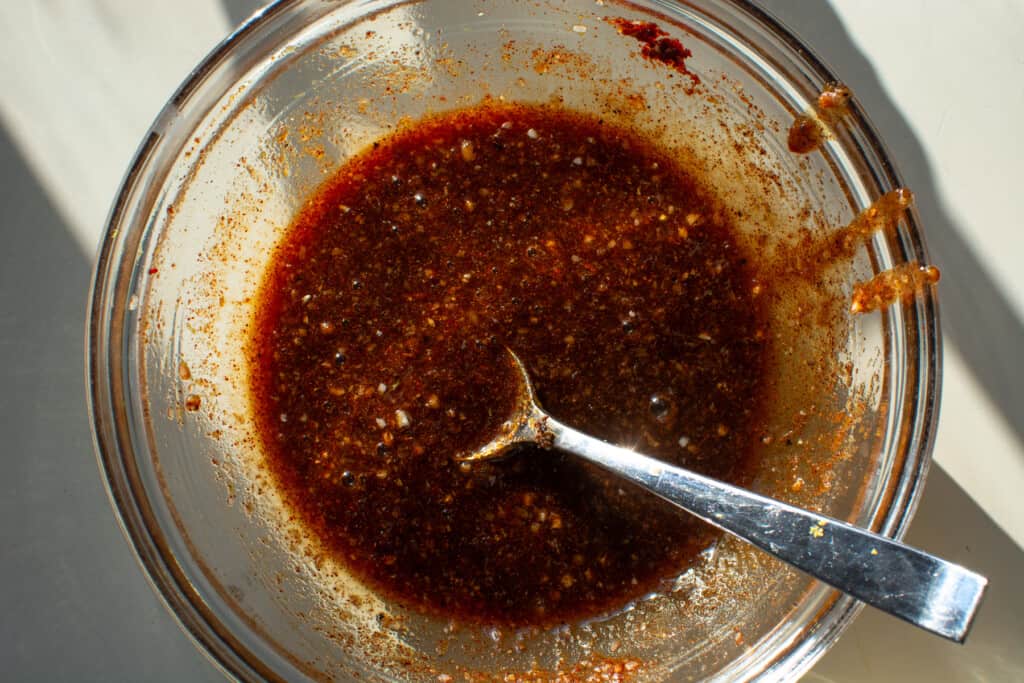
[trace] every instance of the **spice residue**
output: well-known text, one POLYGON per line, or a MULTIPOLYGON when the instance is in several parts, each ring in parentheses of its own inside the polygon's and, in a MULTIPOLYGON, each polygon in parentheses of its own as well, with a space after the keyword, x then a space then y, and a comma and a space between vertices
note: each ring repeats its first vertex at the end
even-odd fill
POLYGON ((605 19, 608 23, 616 28, 620 34, 634 38, 642 44, 641 54, 648 59, 666 64, 690 79, 694 87, 701 83, 699 76, 689 70, 686 65, 686 60, 692 56, 692 51, 684 46, 678 39, 670 38, 666 32, 653 22, 635 21, 617 17, 605 19))
POLYGON ((878 231, 893 228, 906 211, 914 204, 914 194, 908 188, 898 188, 884 194, 857 215, 851 223, 834 237, 832 248, 843 257, 851 256, 858 246, 878 231))
POLYGON ((463 621, 516 625, 551 625, 617 610, 676 576, 712 541, 715 533, 689 516, 570 456, 532 446, 496 463, 458 463, 452 456, 483 444, 510 415, 516 390, 504 347, 513 349, 528 367, 542 403, 556 418, 608 440, 743 486, 755 466, 766 395, 767 315, 727 215, 677 160, 642 138, 599 119, 548 107, 487 105, 426 120, 373 146, 324 184, 295 222, 265 276, 253 347, 253 398, 268 464, 286 498, 323 548, 365 583, 404 606, 463 621))
POLYGON ((790 151, 799 154, 806 154, 818 149, 833 129, 849 112, 849 103, 852 96, 851 91, 846 86, 839 84, 830 84, 819 96, 813 111, 798 116, 789 129, 787 142, 790 151))
MULTIPOLYGON (((830 270, 841 267, 849 268, 857 251, 878 232, 894 230, 899 221, 914 202, 914 194, 906 188, 898 188, 884 194, 863 210, 849 224, 823 237, 807 232, 802 239, 783 248, 773 259, 778 265, 774 276, 782 283, 814 283, 830 270)), ((931 266, 922 268, 912 263, 878 275, 870 281, 856 285, 851 308, 852 313, 865 313, 888 305, 938 281, 939 275, 938 269, 931 266)))
POLYGON ((774 260, 779 264, 777 276, 780 280, 793 280, 801 282, 816 282, 827 270, 840 265, 848 265, 857 250, 878 231, 891 231, 914 201, 913 193, 905 188, 898 188, 884 194, 862 211, 848 224, 823 238, 819 235, 808 232, 800 240, 783 248, 774 260))
POLYGON ((898 300, 907 300, 925 288, 938 282, 940 278, 940 270, 934 266, 922 266, 914 261, 880 273, 868 281, 855 285, 851 309, 852 313, 866 313, 886 307, 898 300))
POLYGON ((626 683, 638 677, 642 670, 642 662, 633 658, 619 659, 594 658, 580 661, 570 669, 560 671, 534 670, 523 673, 506 673, 500 679, 506 683, 626 683))

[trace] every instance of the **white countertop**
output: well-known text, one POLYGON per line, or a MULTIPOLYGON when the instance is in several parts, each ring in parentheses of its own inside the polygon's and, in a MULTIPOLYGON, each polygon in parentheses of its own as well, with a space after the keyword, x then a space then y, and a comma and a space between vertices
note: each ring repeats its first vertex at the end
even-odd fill
MULTIPOLYGON (((8 447, 3 456, 14 475, 0 484, 0 534, 5 546, 4 590, 0 594, 0 659, 13 680, 221 680, 218 672, 185 639, 142 579, 109 511, 91 453, 82 384, 81 336, 89 271, 110 202, 141 137, 169 95, 207 51, 258 4, 253 0, 178 0, 173 3, 141 3, 130 0, 30 0, 0 4, 0 218, 9 247, 0 256, 0 417, 8 447)), ((1024 347, 1024 235, 1019 212, 1024 186, 1024 1, 971 3, 876 0, 765 0, 760 3, 794 29, 852 89, 875 123, 917 200, 933 257, 944 273, 940 290, 946 345, 943 403, 933 471, 908 541, 988 574, 993 584, 967 646, 948 644, 868 610, 806 678, 812 682, 1024 680, 1024 592, 1017 587, 1024 572, 1024 365, 1017 360, 1024 347)))

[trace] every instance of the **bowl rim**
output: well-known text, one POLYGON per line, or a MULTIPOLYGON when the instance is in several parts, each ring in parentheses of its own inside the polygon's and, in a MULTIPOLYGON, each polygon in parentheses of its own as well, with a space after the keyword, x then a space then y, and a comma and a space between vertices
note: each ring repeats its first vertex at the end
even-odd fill
MULTIPOLYGON (((281 679, 219 621, 173 556, 146 499, 132 454, 122 447, 132 442, 126 404, 122 399, 133 350, 124 345, 130 284, 139 265, 118 255, 135 254, 150 221, 131 220, 160 183, 161 175, 153 173, 167 149, 188 138, 182 120, 198 123, 209 110, 209 94, 204 101, 203 87, 217 70, 228 67, 232 55, 244 44, 301 25, 311 0, 278 0, 258 11, 220 42, 188 75, 154 119, 130 164, 108 215, 92 277, 85 331, 86 402, 91 419, 94 450, 116 519, 154 591, 182 629, 209 661, 231 679, 281 679), (115 351, 121 354, 123 363, 112 362, 115 351)), ((908 427, 889 493, 871 525, 874 530, 897 539, 903 537, 917 508, 929 466, 937 427, 941 381, 942 343, 937 299, 928 289, 909 308, 906 327, 914 333, 906 348, 916 352, 916 366, 904 399, 908 427)), ((793 680, 808 670, 837 640, 864 605, 834 590, 832 597, 785 649, 780 650, 757 678, 793 680)), ((810 99, 825 85, 839 80, 820 58, 792 32, 769 13, 749 0, 718 0, 736 14, 756 25, 784 48, 807 82, 798 85, 810 99)), ((902 181, 878 133, 865 112, 853 101, 846 133, 839 140, 852 158, 860 162, 856 171, 876 189, 902 187, 902 181)), ((908 211, 894 246, 897 255, 908 261, 929 262, 917 211, 908 211)), ((665 6, 694 6, 690 1, 659 0, 665 6)), ((216 92, 213 101, 225 94, 216 92)))

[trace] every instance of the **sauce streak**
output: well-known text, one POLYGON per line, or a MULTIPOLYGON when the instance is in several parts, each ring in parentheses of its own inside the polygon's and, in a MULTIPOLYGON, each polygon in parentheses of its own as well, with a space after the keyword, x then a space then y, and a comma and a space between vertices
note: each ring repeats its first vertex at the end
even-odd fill
POLYGON ((859 283, 855 286, 851 307, 852 313, 866 313, 884 308, 901 299, 906 300, 925 288, 938 282, 940 278, 940 271, 935 266, 924 266, 911 262, 880 273, 867 282, 859 283))
POLYGON ((409 608, 473 623, 545 626, 617 610, 682 572, 716 535, 691 517, 570 456, 531 447, 500 463, 459 464, 452 455, 483 444, 510 413, 514 391, 504 349, 513 348, 528 366, 543 405, 557 418, 594 435, 741 485, 750 479, 766 393, 766 316, 731 226, 710 196, 671 157, 628 131, 564 110, 516 105, 490 105, 433 118, 382 141, 347 164, 315 194, 289 231, 264 280, 252 352, 253 396, 268 466, 295 511, 326 552, 368 585, 409 608))
POLYGON ((824 237, 808 232, 800 239, 786 248, 774 259, 779 263, 778 272, 774 275, 779 281, 793 280, 810 283, 816 281, 828 270, 837 266, 848 267, 855 253, 878 232, 892 232, 914 201, 914 195, 908 188, 898 188, 884 194, 863 210, 847 225, 824 237))

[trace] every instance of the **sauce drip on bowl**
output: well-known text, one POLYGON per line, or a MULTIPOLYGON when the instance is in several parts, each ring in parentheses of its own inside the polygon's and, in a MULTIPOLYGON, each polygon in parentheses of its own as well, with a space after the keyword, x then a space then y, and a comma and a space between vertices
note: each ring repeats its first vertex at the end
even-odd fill
POLYGON ((703 524, 608 475, 559 452, 531 449, 502 462, 470 465, 453 461, 454 454, 484 443, 510 413, 513 390, 504 349, 509 346, 526 362, 545 409, 568 424, 619 444, 743 485, 752 471, 765 393, 766 317, 744 253, 726 216, 686 170, 647 140, 594 118, 547 107, 490 105, 431 118, 385 139, 343 166, 307 203, 274 257, 263 284, 252 348, 252 391, 268 466, 294 510, 324 550, 366 584, 406 607, 468 622, 539 626, 585 618, 620 608, 682 572, 715 537, 703 524))

